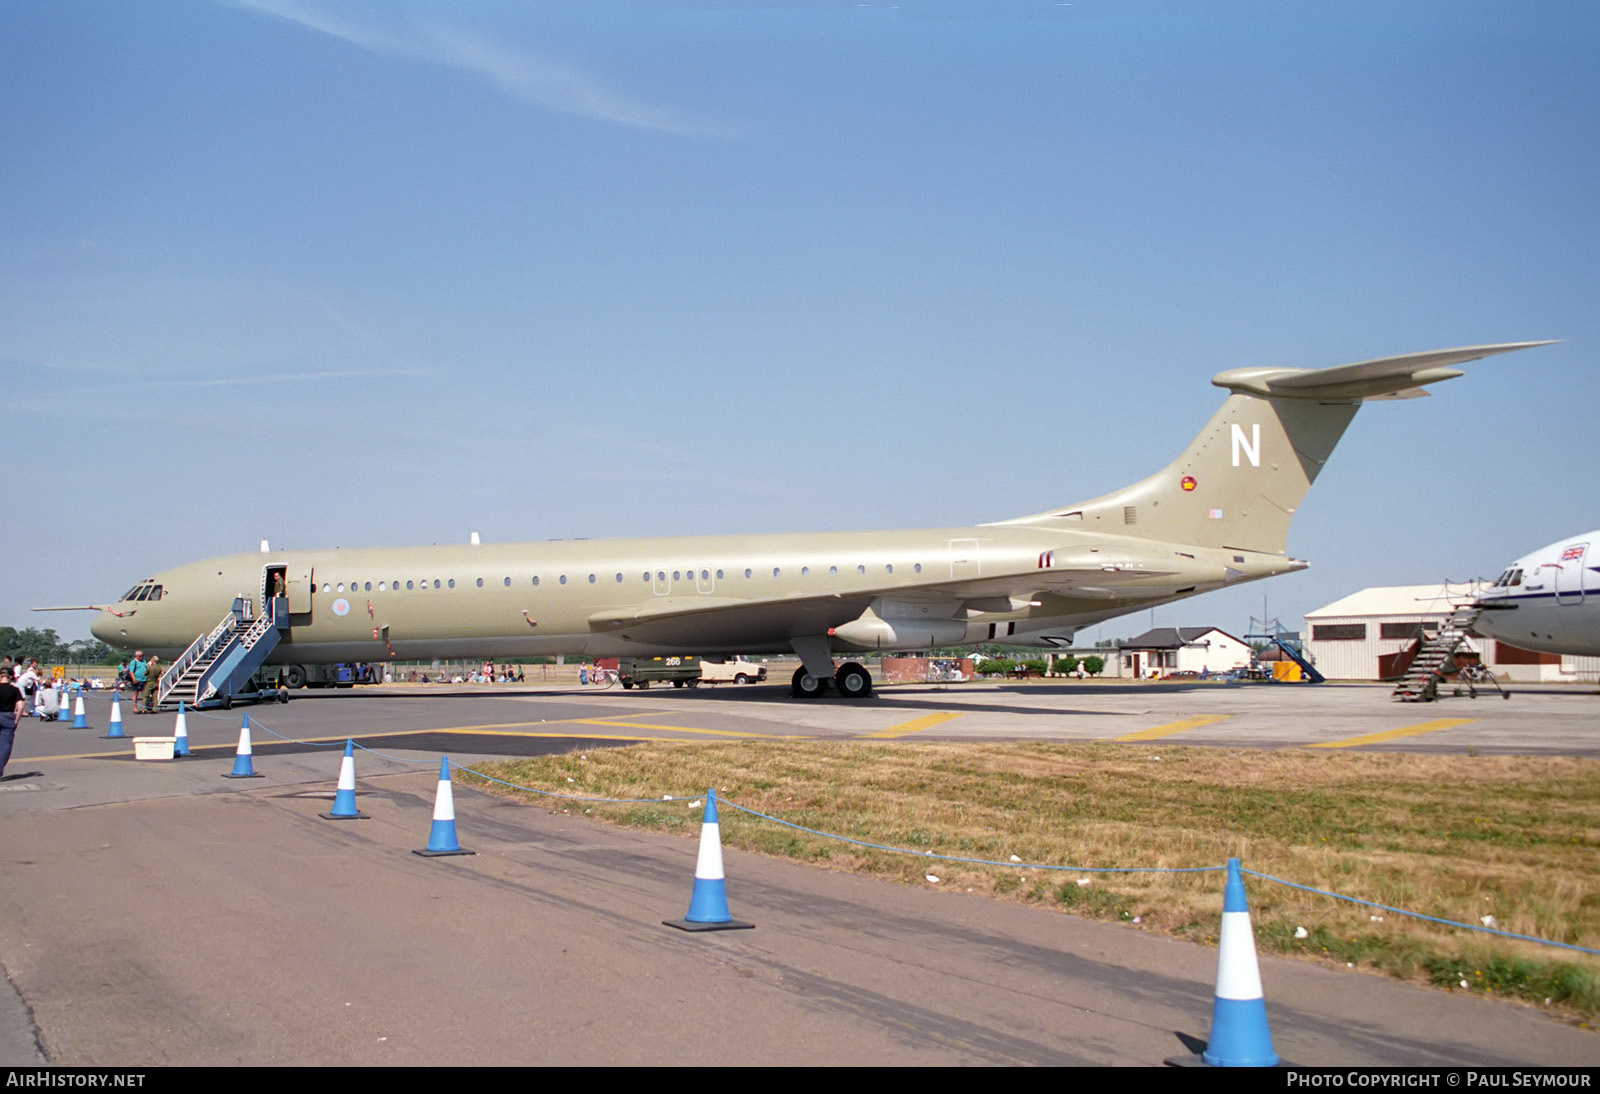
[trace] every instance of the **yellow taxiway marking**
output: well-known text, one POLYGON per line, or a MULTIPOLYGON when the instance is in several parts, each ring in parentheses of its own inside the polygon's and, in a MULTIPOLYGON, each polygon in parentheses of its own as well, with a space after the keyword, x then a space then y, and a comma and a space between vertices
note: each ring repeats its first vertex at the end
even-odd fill
POLYGON ((872 733, 864 735, 864 739, 881 739, 896 738, 925 730, 962 716, 964 712, 937 712, 872 733))
POLYGON ((1313 744, 1305 746, 1312 748, 1346 748, 1378 743, 1447 729, 1474 722, 1476 718, 1446 718, 1335 741, 1313 744))
POLYGON ((729 731, 663 724, 644 723, 629 721, 595 718, 574 720, 574 724, 594 725, 643 730, 668 731, 689 734, 700 734, 738 738, 788 739, 782 735, 756 733, 745 731, 729 731))
POLYGON ((1152 740, 1226 720, 1231 715, 1204 715, 1157 726, 1116 737, 1114 740, 1121 742, 1152 740))

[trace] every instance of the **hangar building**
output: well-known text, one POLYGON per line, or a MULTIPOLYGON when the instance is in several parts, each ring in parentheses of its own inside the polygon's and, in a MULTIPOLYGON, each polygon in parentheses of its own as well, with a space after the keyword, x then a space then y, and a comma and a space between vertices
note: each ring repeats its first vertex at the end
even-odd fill
MULTIPOLYGON (((1389 677, 1385 669, 1390 659, 1410 647, 1421 632, 1436 633, 1455 607, 1475 599, 1480 583, 1367 588, 1305 615, 1308 648, 1318 669, 1329 679, 1374 680, 1389 677)), ((1600 671, 1600 658, 1567 656, 1529 651, 1469 631, 1462 651, 1477 653, 1482 663, 1500 679, 1521 682, 1592 682, 1600 671)))

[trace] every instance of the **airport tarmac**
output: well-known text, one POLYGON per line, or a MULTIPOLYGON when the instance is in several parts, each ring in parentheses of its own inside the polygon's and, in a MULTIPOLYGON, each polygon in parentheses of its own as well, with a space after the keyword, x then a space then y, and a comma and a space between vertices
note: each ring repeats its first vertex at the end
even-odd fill
MULTIPOLYGON (((1111 684, 885 688, 878 700, 791 702, 778 687, 635 692, 567 689, 383 689, 315 694, 252 710, 258 780, 227 780, 241 711, 188 715, 196 759, 139 764, 127 742, 105 741, 106 700, 89 701, 90 730, 25 722, 0 798, 8 839, 0 860, 0 962, 21 1001, 0 998, 0 1063, 100 1064, 953 1063, 1156 1064, 1205 1038, 1209 1024, 1216 951, 1113 924, 726 851, 732 912, 757 930, 688 936, 660 925, 686 909, 696 854, 693 840, 613 829, 599 822, 455 790, 461 840, 476 856, 427 861, 408 852, 426 843, 440 751, 458 761, 651 737, 1136 740, 1252 747, 1338 747, 1594 754, 1595 694, 1574 689, 1416 706, 1390 703, 1383 688, 1261 688, 1111 684), (344 737, 361 738, 359 803, 370 821, 322 821, 344 737)), ((1301 1064, 1600 1064, 1600 1038, 1529 1008, 1283 959, 1263 958, 1263 975, 1278 1053, 1301 1064)), ((125 703, 126 732, 170 731, 173 716, 134 717, 125 703)))

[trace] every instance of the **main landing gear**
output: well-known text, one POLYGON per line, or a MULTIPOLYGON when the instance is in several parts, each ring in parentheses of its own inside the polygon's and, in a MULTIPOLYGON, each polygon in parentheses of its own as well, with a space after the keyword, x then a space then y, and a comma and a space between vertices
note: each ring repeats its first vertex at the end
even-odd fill
POLYGON ((831 682, 841 697, 851 699, 870 697, 872 690, 871 676, 865 667, 854 662, 844 664, 837 669, 832 679, 811 675, 804 666, 797 669, 792 679, 792 696, 799 698, 817 698, 824 694, 831 682))

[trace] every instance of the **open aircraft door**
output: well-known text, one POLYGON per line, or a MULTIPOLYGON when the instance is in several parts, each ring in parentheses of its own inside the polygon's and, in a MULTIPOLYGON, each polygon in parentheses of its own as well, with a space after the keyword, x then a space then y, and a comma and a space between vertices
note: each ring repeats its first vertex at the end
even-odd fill
MULTIPOLYGON (((290 615, 308 616, 312 610, 314 589, 314 572, 311 567, 304 565, 274 563, 264 568, 262 597, 264 611, 269 600, 278 596, 285 597, 290 615)), ((310 622, 307 618, 295 622, 310 622)))
POLYGON ((286 582, 288 606, 291 615, 311 614, 315 587, 313 570, 309 566, 301 565, 288 565, 286 569, 286 582))

